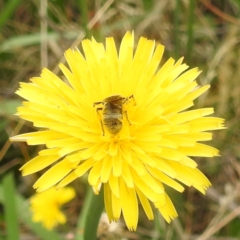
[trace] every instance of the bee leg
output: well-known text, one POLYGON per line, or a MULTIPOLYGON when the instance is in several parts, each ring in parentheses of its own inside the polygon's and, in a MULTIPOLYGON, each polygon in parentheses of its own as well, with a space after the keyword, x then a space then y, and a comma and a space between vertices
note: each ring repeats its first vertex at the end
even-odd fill
POLYGON ((130 123, 127 111, 124 111, 126 118, 129 124, 130 125, 131 125, 131 121, 130 123))
POLYGON ((130 99, 134 100, 133 101, 134 106, 136 106, 136 102, 134 97, 135 96, 132 95, 128 96, 128 97, 124 99, 123 104, 125 103, 130 99))
POLYGON ((100 104, 104 104, 104 102, 94 102, 93 105, 94 108, 95 106, 100 104))
POLYGON ((132 98, 134 106, 136 106, 136 102, 134 96, 132 94, 129 98, 129 99, 132 98))
MULTIPOLYGON (((102 110, 102 108, 97 108, 96 110, 101 124, 102 132, 103 136, 105 136, 105 132, 104 129, 103 124, 100 113, 98 112, 102 110)), ((101 102, 100 101, 100 103, 101 103, 101 102)))

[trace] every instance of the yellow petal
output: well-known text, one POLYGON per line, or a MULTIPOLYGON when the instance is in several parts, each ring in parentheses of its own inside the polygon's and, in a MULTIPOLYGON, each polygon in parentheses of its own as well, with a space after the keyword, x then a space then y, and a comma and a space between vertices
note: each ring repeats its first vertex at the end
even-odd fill
POLYGON ((154 218, 154 217, 151 206, 149 202, 147 197, 137 188, 136 187, 136 191, 140 201, 147 216, 149 220, 153 220, 154 218))
POLYGON ((43 169, 55 162, 61 157, 58 155, 50 155, 48 156, 38 156, 29 161, 23 165, 20 169, 22 172, 23 176, 25 176, 34 173, 43 169))
POLYGON ((113 212, 112 205, 112 196, 110 188, 108 183, 105 183, 104 186, 104 195, 105 209, 106 211, 110 222, 114 221, 115 219, 113 212))
POLYGON ((138 203, 136 193, 134 188, 128 188, 122 179, 120 177, 120 191, 121 197, 120 199, 122 208, 122 212, 128 228, 131 232, 131 230, 136 230, 137 226, 138 218, 138 203))
POLYGON ((167 194, 165 194, 166 202, 167 203, 163 206, 159 208, 159 210, 162 215, 167 222, 170 223, 171 221, 172 220, 178 216, 178 215, 170 199, 167 194))
POLYGON ((67 174, 71 172, 73 168, 75 168, 77 163, 71 163, 65 159, 56 164, 41 176, 35 183, 33 187, 37 189, 38 193, 39 192, 43 191, 51 187, 57 183, 64 178, 67 174))
POLYGON ((113 217, 116 221, 117 220, 120 218, 121 212, 121 203, 120 198, 117 198, 113 193, 112 196, 112 211, 113 217))
POLYGON ((112 158, 109 156, 106 157, 106 158, 102 160, 101 176, 101 181, 104 183, 106 183, 109 179, 111 173, 112 167, 112 158))

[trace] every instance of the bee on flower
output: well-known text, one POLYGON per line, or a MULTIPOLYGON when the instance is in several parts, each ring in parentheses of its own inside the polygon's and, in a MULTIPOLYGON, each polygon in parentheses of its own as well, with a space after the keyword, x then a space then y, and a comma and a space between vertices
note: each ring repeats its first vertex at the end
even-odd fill
MULTIPOLYGON (((103 110, 103 119, 99 121, 101 121, 101 126, 104 137, 105 133, 104 126, 106 127, 109 132, 113 135, 117 134, 121 131, 122 127, 123 115, 123 106, 126 102, 128 100, 134 96, 132 95, 129 97, 125 98, 120 95, 114 95, 107 98, 100 102, 95 102, 93 106, 101 104, 104 106, 100 108, 97 108, 97 111, 102 110, 103 110)), ((130 124, 128 117, 127 111, 124 111, 124 113, 129 124, 130 124)))

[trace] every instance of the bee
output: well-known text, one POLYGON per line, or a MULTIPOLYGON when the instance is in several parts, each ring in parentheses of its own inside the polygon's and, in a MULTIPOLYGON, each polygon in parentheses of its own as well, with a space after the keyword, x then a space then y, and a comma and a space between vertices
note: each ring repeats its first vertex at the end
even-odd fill
POLYGON ((115 135, 117 134, 121 131, 122 127, 123 115, 124 113, 129 124, 130 125, 131 125, 128 117, 127 111, 123 111, 123 106, 128 100, 132 98, 135 104, 135 101, 133 95, 132 95, 128 97, 124 97, 120 95, 113 95, 111 96, 106 98, 102 101, 96 102, 93 103, 93 107, 94 107, 101 104, 103 106, 96 108, 96 110, 100 119, 103 136, 105 135, 104 127, 104 125, 111 135, 115 135), (102 118, 99 112, 100 111, 102 111, 102 118))

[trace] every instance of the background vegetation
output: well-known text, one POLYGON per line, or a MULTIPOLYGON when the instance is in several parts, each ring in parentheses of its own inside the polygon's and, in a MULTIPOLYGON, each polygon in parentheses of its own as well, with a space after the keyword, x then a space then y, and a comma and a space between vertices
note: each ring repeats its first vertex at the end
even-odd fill
POLYGON ((40 225, 32 223, 26 200, 34 193, 32 185, 39 176, 38 174, 22 178, 18 170, 25 162, 37 154, 41 147, 30 147, 23 143, 9 143, 9 137, 21 133, 32 131, 33 127, 30 123, 19 120, 14 114, 21 101, 14 93, 17 89, 21 80, 27 82, 31 77, 39 75, 42 68, 47 67, 61 76, 57 66, 59 62, 64 62, 63 52, 70 47, 78 46, 83 38, 93 36, 99 41, 103 41, 106 36, 113 36, 118 43, 127 30, 134 30, 137 39, 142 35, 155 40, 166 46, 164 58, 185 56, 185 62, 191 67, 197 66, 203 71, 197 81, 202 85, 210 83, 212 88, 196 102, 197 107, 213 106, 215 110, 215 115, 226 119, 227 130, 215 132, 212 145, 221 150, 221 156, 211 159, 197 159, 200 168, 209 178, 213 185, 204 196, 190 187, 181 195, 168 189, 180 217, 168 226, 156 212, 156 222, 149 222, 141 211, 139 226, 136 232, 128 232, 123 222, 109 226, 104 220, 104 214, 99 227, 99 239, 126 239, 137 240, 141 239, 156 240, 164 239, 191 240, 235 240, 240 239, 240 153, 239 143, 240 135, 239 127, 240 107, 240 0, 85 0, 38 0, 0 0, 0 160, 0 239, 74 239, 77 221, 86 194, 85 179, 73 182, 77 192, 77 198, 67 205, 64 210, 68 217, 68 223, 64 226, 60 226, 51 233, 43 230, 40 225))

